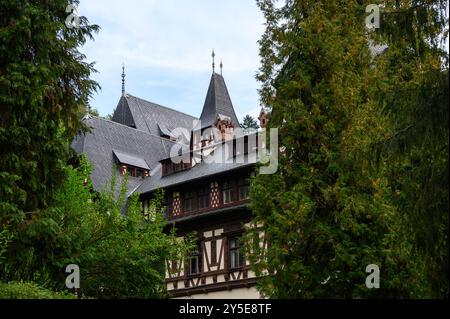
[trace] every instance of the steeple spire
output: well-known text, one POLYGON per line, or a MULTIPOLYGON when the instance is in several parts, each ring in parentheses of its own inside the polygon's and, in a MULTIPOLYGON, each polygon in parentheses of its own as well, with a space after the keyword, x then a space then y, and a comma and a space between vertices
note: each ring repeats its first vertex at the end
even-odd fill
POLYGON ((124 98, 125 94, 125 68, 123 63, 122 70, 122 95, 124 98))
POLYGON ((213 48, 212 52, 212 56, 211 54, 212 58, 212 69, 214 75, 215 69, 215 53, 213 48))
POLYGON ((204 104, 201 114, 200 119, 202 128, 212 127, 219 116, 223 118, 226 117, 230 118, 232 123, 235 128, 239 128, 239 122, 237 118, 223 77, 217 74, 212 74, 210 82, 204 104))
POLYGON ((222 76, 223 63, 221 58, 220 65, 220 75, 222 76))

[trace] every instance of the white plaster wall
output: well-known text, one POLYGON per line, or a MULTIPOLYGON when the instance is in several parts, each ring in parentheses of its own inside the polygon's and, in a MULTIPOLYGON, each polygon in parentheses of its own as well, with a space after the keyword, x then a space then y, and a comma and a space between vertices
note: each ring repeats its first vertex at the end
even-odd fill
POLYGON ((261 299, 261 297, 255 286, 249 288, 239 288, 231 290, 220 291, 207 293, 196 294, 194 295, 175 298, 173 299, 261 299))

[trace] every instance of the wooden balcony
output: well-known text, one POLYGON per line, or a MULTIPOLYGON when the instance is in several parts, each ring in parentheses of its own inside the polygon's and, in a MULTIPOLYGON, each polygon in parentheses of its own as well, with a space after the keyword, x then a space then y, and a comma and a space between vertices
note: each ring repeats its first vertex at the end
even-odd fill
POLYGON ((188 211, 182 211, 176 214, 173 213, 173 209, 168 209, 166 212, 166 218, 169 220, 175 220, 181 218, 199 215, 212 212, 229 208, 237 207, 241 207, 244 206, 249 203, 249 199, 248 198, 246 199, 233 201, 229 203, 225 204, 219 204, 219 205, 215 207, 211 207, 211 206, 205 208, 199 209, 195 209, 188 211))

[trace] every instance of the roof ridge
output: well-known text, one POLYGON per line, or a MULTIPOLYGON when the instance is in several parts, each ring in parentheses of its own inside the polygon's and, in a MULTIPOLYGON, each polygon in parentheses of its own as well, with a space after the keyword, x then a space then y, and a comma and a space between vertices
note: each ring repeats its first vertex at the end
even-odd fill
POLYGON ((129 94, 127 94, 128 96, 126 97, 132 97, 137 99, 142 100, 148 103, 150 103, 158 107, 164 108, 171 111, 177 112, 181 114, 186 115, 195 119, 199 119, 198 118, 194 116, 184 112, 177 110, 173 108, 162 105, 145 99, 129 94))
POLYGON ((169 140, 157 135, 153 134, 152 133, 137 129, 138 128, 134 128, 121 123, 116 122, 99 116, 96 116, 91 114, 90 113, 91 117, 87 119, 91 119, 93 118, 101 120, 117 125, 122 126, 137 132, 143 133, 152 137, 155 137, 162 141, 168 141, 174 143, 176 142, 169 140))

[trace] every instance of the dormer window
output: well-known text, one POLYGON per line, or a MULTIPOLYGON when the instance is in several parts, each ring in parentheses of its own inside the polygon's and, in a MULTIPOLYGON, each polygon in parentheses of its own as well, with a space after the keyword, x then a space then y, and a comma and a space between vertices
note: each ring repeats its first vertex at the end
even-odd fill
POLYGON ((178 172, 182 170, 182 163, 175 163, 173 164, 174 170, 174 172, 178 172))
POLYGON ((121 164, 119 167, 120 172, 122 175, 126 175, 127 174, 132 177, 136 177, 141 178, 149 177, 149 170, 144 169, 127 165, 121 164))
POLYGON ((119 168, 122 175, 128 174, 133 177, 144 178, 149 176, 150 169, 145 160, 142 158, 135 155, 126 153, 121 151, 113 150, 113 153, 115 157, 117 162, 119 162, 119 168))
POLYGON ((171 158, 161 161, 162 169, 162 177, 166 176, 179 172, 189 169, 192 167, 191 163, 189 162, 180 161, 179 163, 174 163, 171 158))
POLYGON ((233 130, 234 126, 230 117, 222 114, 218 114, 214 123, 215 126, 218 130, 220 135, 215 138, 217 138, 223 140, 227 140, 231 138, 232 138, 233 130))

